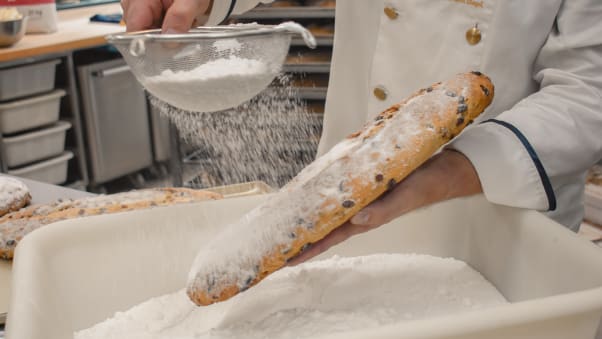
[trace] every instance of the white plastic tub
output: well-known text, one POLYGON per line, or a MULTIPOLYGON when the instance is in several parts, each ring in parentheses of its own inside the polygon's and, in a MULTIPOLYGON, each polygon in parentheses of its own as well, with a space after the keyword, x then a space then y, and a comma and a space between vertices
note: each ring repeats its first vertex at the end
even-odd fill
POLYGON ((71 123, 60 121, 50 127, 11 137, 4 138, 4 149, 6 162, 9 167, 14 167, 55 156, 61 153, 64 149, 66 132, 71 127, 71 123))
POLYGON ((49 91, 54 88, 55 81, 56 67, 60 62, 60 60, 51 60, 47 61, 9 68, 0 69, 0 101, 4 101, 49 91))
MULTIPOLYGON (((367 234, 355 237, 325 254, 358 255, 380 252, 410 252, 457 258, 465 261, 479 271, 501 291, 511 304, 470 312, 391 325, 366 332, 344 333, 330 338, 350 338, 493 339, 593 339, 602 311, 602 250, 538 213, 492 205, 479 196, 468 199, 456 200, 411 213, 367 234)), ((71 338, 72 332, 86 328, 152 297, 173 292, 184 287, 191 263, 197 251, 226 223, 235 219, 264 199, 265 195, 208 202, 65 221, 42 228, 28 235, 18 246, 13 267, 12 293, 7 325, 7 339, 71 338)))
POLYGON ((33 180, 53 184, 61 184, 65 182, 67 178, 68 162, 73 156, 73 152, 65 151, 61 155, 49 159, 20 168, 8 170, 8 174, 33 180))
POLYGON ((60 99, 67 94, 64 90, 56 90, 46 94, 5 103, 0 103, 0 132, 4 134, 9 134, 18 132, 53 123, 58 121, 60 112, 60 99))

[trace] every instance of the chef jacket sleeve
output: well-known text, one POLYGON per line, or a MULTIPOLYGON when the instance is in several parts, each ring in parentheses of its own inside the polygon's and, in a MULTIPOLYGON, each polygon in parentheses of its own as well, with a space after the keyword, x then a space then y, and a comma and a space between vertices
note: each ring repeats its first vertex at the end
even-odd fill
POLYGON ((232 14, 241 14, 255 7, 260 3, 269 3, 274 1, 272 0, 213 0, 212 7, 208 18, 205 24, 209 26, 214 26, 220 24, 225 20, 232 14))
MULTIPOLYGON (((580 175, 602 157, 602 19, 602 7, 598 0, 575 0, 564 2, 557 16, 553 29, 534 62, 534 80, 540 84, 540 89, 498 116, 466 130, 451 146, 466 155, 475 167, 481 182, 485 196, 492 202, 506 205, 539 210, 554 210, 556 206, 556 190, 562 186, 563 177, 580 175)), ((516 50, 520 52, 521 46, 516 46, 516 50)))

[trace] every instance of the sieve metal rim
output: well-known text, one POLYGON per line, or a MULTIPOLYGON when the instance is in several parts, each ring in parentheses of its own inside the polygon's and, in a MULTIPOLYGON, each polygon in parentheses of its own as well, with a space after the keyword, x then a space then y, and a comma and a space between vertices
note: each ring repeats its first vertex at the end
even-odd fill
POLYGON ((299 33, 285 29, 279 25, 257 25, 250 26, 216 26, 212 27, 202 26, 194 28, 187 33, 169 34, 162 33, 161 29, 154 29, 135 32, 114 34, 106 36, 106 40, 110 43, 128 43, 135 39, 141 39, 149 41, 164 41, 179 42, 233 38, 251 36, 265 35, 277 33, 277 34, 294 35, 299 33))

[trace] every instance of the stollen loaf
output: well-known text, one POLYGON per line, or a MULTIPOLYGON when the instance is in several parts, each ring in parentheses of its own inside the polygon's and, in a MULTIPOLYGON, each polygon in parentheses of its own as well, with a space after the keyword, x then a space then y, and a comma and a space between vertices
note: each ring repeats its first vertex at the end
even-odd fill
POLYGON ((28 187, 21 181, 13 178, 0 176, 0 217, 8 213, 16 211, 29 204, 31 197, 28 187))
POLYGON ((471 72, 457 75, 451 79, 420 90, 405 100, 384 111, 362 129, 339 143, 327 153, 308 166, 278 192, 234 223, 227 226, 199 251, 188 275, 187 294, 196 305, 206 305, 225 300, 256 284, 268 275, 281 268, 291 259, 303 251, 308 245, 319 241, 385 192, 394 186, 427 160, 446 143, 457 135, 479 115, 493 101, 494 87, 489 78, 479 72, 471 72))
POLYGON ((15 212, 7 214, 0 218, 0 258, 7 259, 13 258, 15 248, 21 239, 29 233, 42 226, 63 220, 98 215, 115 213, 156 207, 218 199, 222 197, 219 193, 182 188, 152 188, 92 197, 72 200, 60 200, 47 204, 33 205, 15 212))

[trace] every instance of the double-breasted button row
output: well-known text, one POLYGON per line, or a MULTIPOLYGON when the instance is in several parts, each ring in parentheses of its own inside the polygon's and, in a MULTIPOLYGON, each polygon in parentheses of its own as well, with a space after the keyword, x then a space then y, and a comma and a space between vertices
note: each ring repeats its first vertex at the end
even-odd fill
MULTIPOLYGON (((478 26, 478 23, 466 30, 465 36, 466 40, 469 45, 477 45, 481 41, 482 37, 482 33, 478 26)), ((373 95, 378 99, 382 101, 386 100, 388 96, 388 90, 383 86, 377 86, 373 88, 373 95)), ((399 11, 394 7, 389 5, 384 7, 384 14, 391 20, 397 20, 399 17, 399 11)))
MULTIPOLYGON (((470 45, 474 45, 478 44, 481 40, 482 36, 481 30, 478 28, 478 24, 476 24, 467 30, 465 34, 466 40, 470 45)), ((389 5, 384 7, 384 13, 390 20, 394 20, 398 19, 399 15, 399 11, 394 7, 389 5)))
MULTIPOLYGON (((384 86, 378 85, 380 86, 375 86, 373 89, 373 94, 377 99, 382 101, 386 100, 388 96, 388 92, 386 88, 384 86)), ((384 9, 384 13, 389 20, 394 20, 398 19, 399 15, 399 12, 395 7, 391 6, 385 6, 384 9)))

